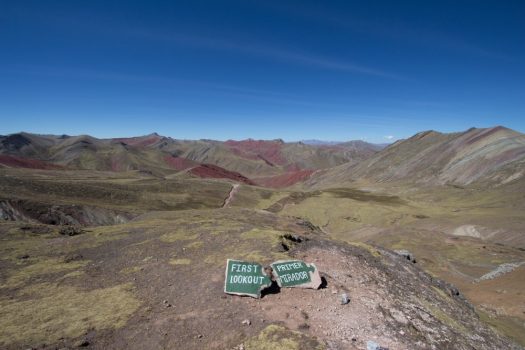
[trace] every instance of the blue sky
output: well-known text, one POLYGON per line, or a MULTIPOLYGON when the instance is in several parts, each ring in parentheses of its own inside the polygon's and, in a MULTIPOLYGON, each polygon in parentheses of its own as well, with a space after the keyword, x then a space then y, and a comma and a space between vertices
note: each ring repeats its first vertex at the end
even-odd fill
POLYGON ((341 140, 360 139, 379 142, 408 137, 421 130, 458 131, 474 126, 483 127, 503 125, 525 133, 525 25, 523 19, 525 2, 521 1, 208 1, 0 1, 0 135, 22 131, 58 134, 89 134, 100 137, 133 136, 155 132, 176 138, 242 139, 246 138, 298 140, 303 139, 341 140))

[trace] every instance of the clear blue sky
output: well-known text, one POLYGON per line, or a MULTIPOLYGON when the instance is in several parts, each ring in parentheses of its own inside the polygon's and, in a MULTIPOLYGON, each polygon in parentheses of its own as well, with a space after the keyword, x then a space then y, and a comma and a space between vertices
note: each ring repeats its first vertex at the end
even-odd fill
POLYGON ((500 124, 525 133, 525 1, 250 1, 107 1, 8 1, 0 0, 0 135, 21 131, 60 134, 89 134, 100 137, 143 135, 154 131, 177 138, 243 139, 249 138, 297 140, 302 139, 342 140, 359 139, 375 142, 407 137, 421 130, 458 131, 474 126, 485 127, 500 124))

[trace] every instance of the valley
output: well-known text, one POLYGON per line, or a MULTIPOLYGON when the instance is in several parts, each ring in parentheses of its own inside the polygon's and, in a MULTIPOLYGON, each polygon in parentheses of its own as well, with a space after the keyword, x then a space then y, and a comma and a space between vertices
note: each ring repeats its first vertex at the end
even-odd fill
POLYGON ((449 134, 425 132, 383 148, 362 142, 322 145, 268 141, 180 141, 154 134, 141 137, 100 140, 87 136, 45 136, 22 133, 0 137, 0 311, 0 343, 5 349, 73 347, 84 343, 91 348, 241 348, 251 349, 278 348, 274 339, 302 348, 361 349, 370 338, 393 349, 432 348, 485 349, 503 348, 518 349, 525 346, 525 214, 525 135, 500 127, 449 134), (269 293, 259 300, 223 295, 224 265, 228 257, 266 264, 291 257, 316 262, 327 284, 318 291, 283 289, 269 293), (352 299, 347 309, 336 300, 343 291, 352 299), (416 263, 395 254, 394 250, 409 250, 416 263))

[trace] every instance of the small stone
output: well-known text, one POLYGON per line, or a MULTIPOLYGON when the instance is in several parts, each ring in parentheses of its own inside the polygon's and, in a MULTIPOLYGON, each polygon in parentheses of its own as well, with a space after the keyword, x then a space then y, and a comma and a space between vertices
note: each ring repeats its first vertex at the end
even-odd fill
POLYGON ((242 323, 244 325, 246 325, 250 326, 251 325, 251 321, 247 319, 243 320, 242 323))
POLYGON ((378 345, 378 344, 373 341, 367 341, 367 350, 388 350, 388 348, 385 348, 378 345))
POLYGON ((348 295, 345 293, 344 292, 341 296, 341 304, 344 305, 348 304, 350 301, 348 295))
POLYGON ((399 333, 400 335, 404 335, 406 333, 402 330, 400 330, 399 333))
POLYGON ((167 300, 163 300, 163 303, 166 304, 169 302, 167 300))
POLYGON ((198 334, 197 337, 199 339, 203 338, 203 335, 202 334, 198 334))
POLYGON ((367 341, 367 350, 378 350, 379 346, 378 344, 372 341, 367 341))

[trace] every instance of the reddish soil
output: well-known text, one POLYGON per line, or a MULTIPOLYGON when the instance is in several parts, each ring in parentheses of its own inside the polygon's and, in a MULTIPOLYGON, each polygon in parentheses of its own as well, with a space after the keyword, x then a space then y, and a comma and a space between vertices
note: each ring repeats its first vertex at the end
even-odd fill
POLYGON ((288 162, 282 155, 281 151, 283 143, 279 141, 254 140, 248 139, 249 140, 237 141, 229 140, 225 142, 225 145, 229 147, 233 152, 240 156, 250 159, 261 159, 271 165, 284 165, 288 162))
POLYGON ((269 177, 261 178, 257 179, 257 182, 262 185, 268 187, 276 188, 280 188, 287 187, 306 180, 316 171, 307 169, 305 170, 301 170, 290 172, 280 175, 269 177))
POLYGON ((218 166, 210 164, 201 164, 189 170, 189 174, 190 173, 199 177, 204 178, 221 178, 230 179, 235 181, 244 183, 250 185, 256 185, 253 181, 239 173, 227 170, 218 166))
POLYGON ((36 169, 51 170, 55 170, 64 169, 64 167, 62 166, 34 159, 30 159, 11 156, 5 155, 0 155, 0 164, 8 167, 25 168, 36 169))
POLYGON ((199 164, 198 163, 194 161, 184 158, 180 157, 176 157, 169 155, 168 155, 164 157, 164 161, 172 168, 179 171, 185 170, 195 166, 199 164))
POLYGON ((126 162, 125 156, 121 155, 113 155, 111 158, 111 171, 117 172, 126 171, 128 167, 128 163, 127 165, 126 162))
POLYGON ((285 171, 290 172, 295 172, 303 170, 299 164, 295 163, 291 164, 290 164, 285 167, 285 171))

